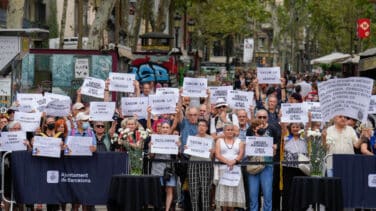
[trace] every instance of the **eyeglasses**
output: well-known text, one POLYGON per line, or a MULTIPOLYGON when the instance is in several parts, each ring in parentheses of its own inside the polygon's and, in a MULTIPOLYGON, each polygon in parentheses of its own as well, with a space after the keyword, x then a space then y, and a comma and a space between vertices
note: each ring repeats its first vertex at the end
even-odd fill
POLYGON ((188 114, 188 116, 198 116, 198 114, 188 114))
POLYGON ((267 116, 259 116, 256 118, 261 119, 267 119, 267 116))
POLYGON ((102 125, 96 125, 97 128, 104 128, 106 126, 102 125))

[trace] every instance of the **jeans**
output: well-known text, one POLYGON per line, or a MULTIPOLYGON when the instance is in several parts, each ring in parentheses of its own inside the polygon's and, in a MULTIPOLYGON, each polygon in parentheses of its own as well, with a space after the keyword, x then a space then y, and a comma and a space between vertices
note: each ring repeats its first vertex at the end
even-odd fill
POLYGON ((271 165, 266 165, 264 169, 259 173, 254 175, 252 174, 248 174, 248 187, 250 195, 250 211, 258 211, 259 209, 258 199, 260 183, 261 183, 261 186, 263 194, 263 211, 271 211, 272 209, 272 201, 273 179, 273 166, 271 165))
POLYGON ((327 169, 327 177, 333 177, 333 169, 327 169))

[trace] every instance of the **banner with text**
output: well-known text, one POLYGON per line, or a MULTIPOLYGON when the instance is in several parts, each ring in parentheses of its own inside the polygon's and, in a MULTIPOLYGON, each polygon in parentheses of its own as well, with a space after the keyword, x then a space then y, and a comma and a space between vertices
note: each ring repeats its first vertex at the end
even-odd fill
POLYGON ((251 136, 247 136, 246 139, 246 147, 245 152, 246 156, 273 156, 273 138, 271 137, 261 137, 251 136))
POLYGON ((121 104, 122 114, 125 116, 132 116, 137 115, 139 119, 145 117, 147 113, 147 109, 148 105, 149 97, 124 97, 122 98, 121 99, 121 104))
POLYGON ((164 135, 152 134, 151 137, 151 153, 164 154, 170 154, 177 155, 178 153, 178 146, 177 144, 179 140, 179 136, 177 135, 164 135))
POLYGON ((306 105, 303 103, 282 103, 281 106, 282 117, 281 118, 281 122, 289 123, 296 122, 301 122, 303 123, 308 122, 308 111, 306 105))
POLYGON ((115 111, 116 103, 114 102, 90 102, 90 120, 93 121, 113 121, 112 117, 113 117, 115 111))
POLYGON ((241 170, 239 166, 233 166, 233 167, 231 170, 228 168, 225 169, 224 172, 221 177, 219 181, 219 184, 226 186, 238 186, 241 178, 241 170))
POLYGON ((179 90, 178 88, 164 87, 160 87, 162 88, 157 88, 156 91, 156 95, 175 95, 176 97, 176 103, 178 102, 179 98, 179 90))
POLYGON ((254 47, 254 39, 252 38, 246 38, 248 39, 244 39, 243 50, 244 48, 243 53, 243 63, 250 63, 252 62, 254 47))
POLYGON ((150 105, 152 110, 152 114, 156 115, 165 114, 169 114, 176 113, 176 102, 175 95, 166 95, 162 96, 156 95, 150 95, 149 98, 149 105, 150 105))
POLYGON ((311 112, 311 121, 318 122, 322 122, 323 120, 321 111, 320 102, 304 102, 304 103, 306 107, 308 112, 311 112))
POLYGON ((230 108, 237 109, 245 109, 246 111, 249 110, 250 106, 253 105, 253 101, 254 93, 252 92, 248 92, 236 90, 229 90, 227 94, 227 101, 229 105, 230 108))
POLYGON ((80 78, 84 78, 88 76, 89 76, 89 59, 87 58, 77 58, 75 62, 75 77, 76 79, 80 78))
POLYGON ((213 139, 211 138, 206 138, 195 136, 188 136, 187 143, 187 149, 184 150, 184 153, 190 155, 198 157, 206 158, 210 158, 210 151, 213 147, 213 139))
POLYGON ((337 115, 342 115, 350 117, 365 122, 367 118, 373 85, 373 79, 362 77, 351 77, 347 78, 338 78, 329 80, 318 84, 319 97, 321 106, 322 114, 324 121, 328 121, 332 118, 337 115))
POLYGON ((20 122, 22 131, 26 131, 35 132, 36 129, 39 128, 41 119, 41 114, 40 112, 32 113, 18 112, 16 111, 14 116, 14 120, 20 122))
POLYGON ((46 137, 38 136, 34 136, 34 141, 33 145, 32 154, 34 156, 51 157, 56 158, 60 158, 61 150, 61 146, 62 139, 60 138, 46 137))
POLYGON ((368 112, 370 114, 376 114, 376 95, 372 95, 370 102, 370 104, 368 112))
POLYGON ((109 75, 110 82, 109 89, 110 91, 123 92, 127 92, 132 93, 134 92, 134 88, 135 74, 122 73, 118 73, 110 72, 109 75))
POLYGON ((209 86, 210 94, 210 100, 211 104, 215 104, 218 99, 218 98, 222 98, 226 100, 227 102, 227 94, 229 90, 233 90, 233 87, 231 86, 209 86))
POLYGON ((81 94, 90 96, 98 98, 104 98, 105 81, 104 80, 91 77, 86 77, 81 88, 81 94))
POLYGON ((19 111, 24 112, 40 111, 43 110, 46 105, 46 101, 43 96, 42 94, 35 94, 21 93, 17 93, 17 100, 19 104, 18 109, 19 111))
POLYGON ((207 79, 205 78, 192 78, 186 77, 184 78, 183 87, 183 91, 182 96, 195 97, 206 97, 207 95, 207 79))
POLYGON ((99 152, 93 153, 93 156, 79 156, 63 157, 56 159, 41 157, 36 158, 31 156, 31 153, 27 151, 18 151, 12 153, 11 166, 13 185, 14 183, 14 192, 17 203, 28 204, 35 204, 43 202, 49 204, 59 204, 63 202, 74 202, 79 204, 92 205, 97 205, 106 204, 108 199, 112 175, 124 174, 128 174, 128 158, 126 153, 108 152, 99 152))
POLYGON ((0 141, 0 151, 18 151, 27 150, 27 148, 25 144, 24 143, 26 140, 26 132, 22 131, 19 131, 15 132, 1 132, 0 141))
POLYGON ((72 136, 68 136, 66 142, 67 147, 64 151, 64 155, 67 156, 92 156, 92 152, 90 150, 90 146, 92 146, 93 139, 92 137, 72 136))
POLYGON ((258 83, 261 84, 279 84, 281 83, 280 78, 281 78, 280 71, 280 67, 257 67, 257 75, 258 83))

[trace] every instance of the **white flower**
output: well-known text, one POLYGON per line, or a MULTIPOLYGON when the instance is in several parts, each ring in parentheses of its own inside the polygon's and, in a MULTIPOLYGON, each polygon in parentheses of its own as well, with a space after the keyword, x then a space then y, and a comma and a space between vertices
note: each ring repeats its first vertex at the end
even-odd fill
POLYGON ((330 136, 329 135, 326 139, 326 144, 330 144, 328 145, 334 144, 334 139, 330 136))

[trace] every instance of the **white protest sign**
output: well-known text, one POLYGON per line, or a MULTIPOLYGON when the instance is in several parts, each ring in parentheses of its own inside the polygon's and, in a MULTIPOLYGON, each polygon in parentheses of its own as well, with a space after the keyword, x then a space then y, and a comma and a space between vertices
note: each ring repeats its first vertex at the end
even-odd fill
POLYGON ((226 101, 227 97, 228 90, 233 90, 233 87, 231 86, 211 86, 209 87, 208 87, 210 91, 210 101, 213 105, 218 99, 219 98, 224 98, 226 101))
POLYGON ((11 79, 10 77, 2 78, 1 76, 0 81, 0 96, 10 96, 11 94, 11 79))
POLYGON ((45 109, 46 114, 52 116, 64 117, 69 116, 69 115, 71 112, 71 101, 70 99, 68 100, 60 100, 50 101, 47 105, 45 109))
POLYGON ((226 186, 238 186, 241 178, 241 170, 239 166, 233 166, 232 170, 231 170, 228 168, 225 169, 224 172, 221 177, 219 181, 219 184, 226 186))
POLYGON ((186 77, 184 78, 183 87, 183 91, 182 96, 195 97, 206 97, 207 95, 207 79, 205 78, 192 78, 186 77))
POLYGON ((236 90, 229 90, 227 94, 227 101, 229 105, 230 108, 237 109, 242 109, 249 110, 250 107, 253 103, 253 99, 254 93, 252 92, 248 92, 236 90))
POLYGON ((18 112, 16 111, 15 113, 14 120, 20 122, 22 131, 27 131, 34 132, 38 127, 39 129, 41 118, 41 114, 40 112, 32 113, 18 112))
POLYGON ((87 58, 77 58, 75 62, 75 77, 76 79, 81 78, 85 78, 89 76, 89 59, 87 58))
POLYGON ((319 96, 322 114, 324 121, 328 121, 332 118, 337 115, 342 115, 356 119, 365 122, 367 118, 373 85, 373 79, 361 77, 352 77, 348 78, 339 78, 333 79, 319 83, 318 86, 319 96))
POLYGON ((112 117, 113 117, 115 111, 116 103, 114 102, 90 102, 90 119, 93 121, 113 121, 112 117))
POLYGON ((320 104, 319 102, 302 102, 305 104, 307 111, 311 112, 312 119, 310 120, 313 121, 317 122, 321 122, 323 121, 322 116, 320 104))
POLYGON ((81 88, 81 94, 99 98, 104 98, 105 81, 104 80, 91 77, 86 77, 81 88))
POLYGON ((369 111, 368 109, 368 114, 376 114, 376 95, 372 95, 370 102, 369 111))
POLYGON ((38 136, 34 136, 34 141, 33 145, 32 154, 34 156, 38 156, 49 157, 60 158, 61 147, 60 145, 62 141, 62 139, 60 138, 46 137, 38 136))
POLYGON ((176 103, 178 102, 179 98, 179 90, 178 88, 164 87, 160 87, 162 88, 157 88, 156 91, 156 95, 170 95, 168 94, 175 95, 176 97, 176 103))
POLYGON ((282 117, 281 118, 281 122, 290 123, 294 122, 294 123, 298 122, 302 122, 303 123, 308 122, 308 111, 306 106, 302 103, 282 103, 281 106, 282 117))
POLYGON ((252 62, 254 47, 254 42, 253 38, 246 38, 248 39, 244 39, 243 49, 244 47, 243 54, 243 62, 246 63, 250 63, 252 62))
POLYGON ((90 149, 90 146, 92 146, 93 137, 72 136, 68 136, 66 142, 67 147, 64 151, 64 155, 69 156, 92 156, 92 153, 90 149))
POLYGON ((281 78, 280 71, 280 67, 257 67, 257 75, 258 83, 261 84, 279 84, 281 83, 280 78, 281 78))
POLYGON ((179 140, 179 136, 177 135, 164 135, 152 134, 151 137, 151 153, 164 154, 172 154, 177 155, 178 153, 178 147, 177 143, 179 140))
POLYGON ((109 89, 111 91, 122 92, 126 92, 133 93, 134 91, 134 86, 133 84, 135 80, 135 74, 122 73, 118 73, 110 72, 109 75, 110 82, 109 89))
POLYGON ((69 96, 52 93, 46 92, 44 94, 44 99, 45 97, 46 101, 47 104, 51 102, 52 101, 64 101, 68 100, 71 101, 71 98, 69 96))
POLYGON ((195 136, 188 136, 187 141, 187 149, 184 150, 184 153, 190 155, 198 157, 206 158, 210 158, 210 151, 213 147, 213 139, 211 138, 206 138, 195 136))
POLYGON ((21 49, 20 41, 20 37, 10 36, 1 36, 0 39, 0 70, 1 70, 16 56, 20 53, 21 49))
POLYGON ((145 117, 147 113, 147 109, 148 105, 149 97, 124 97, 122 98, 121 99, 121 104, 122 114, 125 116, 130 116, 137 115, 139 119, 140 118, 144 118, 145 117))
POLYGON ((152 114, 156 115, 163 114, 169 114, 176 113, 176 103, 175 95, 166 95, 162 96, 156 95, 150 95, 149 98, 149 105, 150 105, 152 110, 152 114))
POLYGON ((372 188, 376 188, 376 174, 369 174, 368 177, 368 187, 372 188))
POLYGON ((26 139, 26 132, 22 131, 18 131, 16 132, 1 132, 0 141, 0 151, 23 151, 28 149, 24 143, 24 142, 26 139))
POLYGON ((273 156, 273 138, 271 137, 263 137, 251 136, 247 136, 246 139, 246 147, 245 152, 246 156, 273 156))
POLYGON ((46 98, 45 100, 42 94, 37 94, 21 93, 17 93, 17 100, 19 104, 18 110, 24 112, 30 112, 40 110, 41 107, 45 107, 46 105, 46 98))

